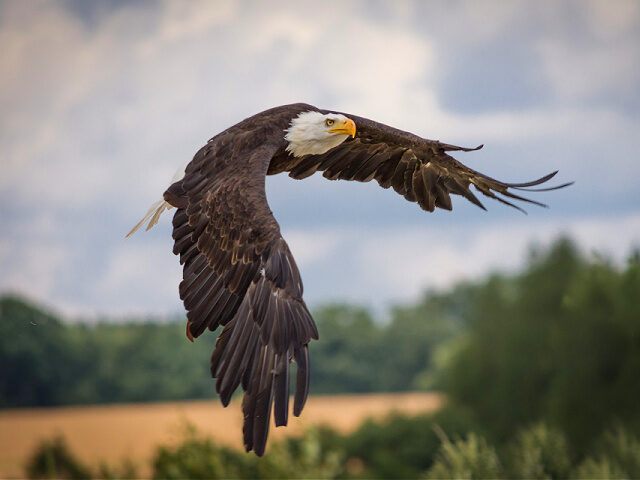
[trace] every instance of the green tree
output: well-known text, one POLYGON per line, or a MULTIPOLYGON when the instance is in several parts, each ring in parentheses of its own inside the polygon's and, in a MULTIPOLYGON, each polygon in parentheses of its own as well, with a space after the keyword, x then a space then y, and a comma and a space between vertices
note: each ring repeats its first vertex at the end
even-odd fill
POLYGON ((344 477, 346 471, 345 464, 344 441, 343 437, 329 427, 311 427, 305 431, 303 435, 294 437, 289 437, 272 445, 267 453, 258 463, 259 477, 264 479, 285 478, 298 478, 331 479, 344 477))
POLYGON ((576 467, 574 476, 581 479, 594 478, 608 478, 635 479, 640 478, 640 441, 637 436, 619 425, 613 428, 606 430, 595 446, 593 455, 585 459, 576 467))
POLYGON ((160 446, 157 450, 152 461, 153 479, 215 479, 238 478, 258 478, 257 458, 234 449, 218 445, 210 439, 201 435, 192 427, 187 427, 184 439, 177 446, 160 446))
POLYGON ((462 436, 474 430, 480 431, 479 427, 473 423, 468 412, 461 408, 449 407, 444 408, 433 414, 408 415, 396 412, 381 420, 368 419, 355 431, 345 437, 344 446, 348 463, 362 465, 361 478, 416 478, 432 465, 434 457, 440 447, 441 441, 436 431, 441 430, 450 435, 462 436))
POLYGON ((365 392, 377 391, 381 389, 380 380, 375 373, 383 361, 379 348, 383 341, 383 329, 374 322, 370 313, 365 309, 343 305, 330 305, 314 311, 314 317, 317 323, 321 342, 311 342, 310 349, 312 360, 312 393, 365 392))
POLYGON ((452 442, 444 436, 440 451, 436 460, 425 476, 426 479, 462 478, 467 479, 492 479, 503 478, 503 473, 499 458, 494 448, 482 438, 471 432, 465 439, 452 442))
POLYGON ((84 480, 92 478, 90 469, 77 459, 71 451, 63 437, 59 436, 49 440, 44 440, 37 446, 35 451, 29 459, 26 465, 26 472, 28 477, 32 479, 59 479, 84 480))
POLYGON ((495 275, 476 287, 468 313, 468 326, 458 347, 441 373, 444 389, 454 401, 468 407, 493 440, 502 444, 519 429, 535 421, 543 421, 564 431, 579 456, 608 424, 619 420, 637 432, 640 427, 640 383, 636 380, 640 367, 640 266, 633 258, 622 271, 604 260, 586 261, 569 240, 560 240, 547 252, 535 252, 526 270, 521 274, 508 277, 495 275))
POLYGON ((68 368, 78 361, 75 344, 67 334, 65 326, 54 316, 34 307, 19 297, 7 296, 0 299, 0 407, 12 406, 53 405, 62 403, 66 395, 64 387, 73 381, 73 372, 68 368))
POLYGON ((536 479, 563 479, 569 477, 571 466, 571 459, 568 444, 564 435, 560 430, 551 428, 544 424, 536 424, 517 433, 515 442, 511 443, 505 450, 508 460, 508 478, 518 478, 531 480, 536 479))
POLYGON ((434 355, 438 347, 456 336, 464 326, 465 313, 472 291, 469 285, 463 284, 457 286, 449 293, 427 292, 417 304, 393 308, 391 315, 391 322, 386 326, 383 336, 383 345, 380 346, 384 359, 378 372, 381 384, 388 390, 393 391, 433 389, 438 386, 433 375, 434 365, 434 355))

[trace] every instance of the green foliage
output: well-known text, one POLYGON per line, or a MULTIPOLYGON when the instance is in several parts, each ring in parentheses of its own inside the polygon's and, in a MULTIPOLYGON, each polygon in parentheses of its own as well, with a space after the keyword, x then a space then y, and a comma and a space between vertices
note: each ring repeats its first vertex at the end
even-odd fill
MULTIPOLYGON (((199 433, 193 426, 187 425, 182 439, 174 445, 158 447, 152 461, 153 479, 284 478, 365 479, 425 478, 430 479, 453 478, 521 478, 525 479, 598 478, 639 478, 640 458, 640 443, 636 437, 621 427, 607 430, 586 457, 574 458, 569 455, 570 446, 561 432, 544 424, 537 424, 520 431, 503 448, 497 449, 478 433, 463 412, 449 407, 433 415, 410 416, 393 414, 379 421, 369 420, 352 434, 342 435, 327 427, 311 427, 303 435, 273 442, 263 458, 220 445, 199 433)), ((27 469, 29 478, 92 478, 91 470, 77 461, 62 438, 41 442, 29 461, 27 469)), ((136 467, 126 460, 119 469, 102 463, 95 471, 97 478, 136 478, 136 467)))
POLYGON ((430 479, 456 478, 461 479, 490 479, 502 478, 502 469, 495 449, 487 444, 483 438, 471 433, 463 440, 458 440, 452 443, 444 434, 441 448, 437 458, 433 465, 428 471, 425 478, 430 479))
POLYGON ((598 451, 603 456, 607 456, 614 462, 632 478, 640 478, 640 439, 635 435, 618 425, 616 428, 606 431, 603 436, 598 445, 598 451))
POLYGON ((137 478, 137 467, 130 459, 125 459, 118 465, 110 465, 102 461, 97 468, 93 469, 82 462, 73 454, 63 436, 59 435, 49 439, 44 439, 36 446, 35 450, 28 459, 25 468, 26 476, 31 479, 60 479, 81 480, 95 478, 99 478, 104 480, 129 479, 137 478))
POLYGON ((313 372, 312 393, 323 393, 401 391, 432 388, 433 355, 438 345, 456 335, 461 327, 461 321, 458 310, 462 309, 464 287, 459 287, 451 294, 445 295, 430 293, 417 305, 397 308, 392 311, 390 324, 382 325, 374 321, 369 312, 363 309, 344 305, 327 306, 314 312, 314 317, 317 321, 321 342, 313 342, 310 347, 313 360, 313 372))
POLYGON ((607 457, 596 460, 592 458, 588 458, 577 468, 573 477, 574 478, 582 480, 605 479, 628 480, 631 478, 615 464, 614 464, 607 457))
POLYGON ((183 322, 173 322, 164 324, 152 323, 136 323, 121 325, 100 324, 92 328, 86 328, 84 335, 88 342, 89 347, 94 353, 95 363, 92 367, 94 377, 88 380, 87 388, 94 391, 98 402, 144 401, 155 401, 188 398, 203 398, 212 397, 213 393, 209 370, 209 362, 210 352, 213 347, 213 337, 206 337, 193 344, 186 339, 183 322))
POLYGON ((337 478, 343 471, 343 454, 340 448, 339 435, 332 430, 325 428, 310 428, 303 436, 288 438, 283 441, 274 443, 262 459, 250 454, 218 445, 208 438, 201 436, 193 427, 189 427, 182 442, 172 447, 163 446, 159 447, 153 460, 153 479, 209 479, 242 478, 268 479, 279 478, 337 478))
POLYGON ((571 466, 571 460, 566 439, 562 432, 557 429, 551 428, 544 424, 537 424, 529 428, 522 430, 517 434, 515 443, 506 449, 508 454, 509 478, 534 479, 559 479, 568 478, 571 466))
POLYGON ((441 444, 435 429, 439 428, 453 435, 464 435, 478 427, 471 422, 469 413, 462 409, 448 406, 433 414, 408 415, 394 412, 382 420, 367 420, 355 431, 346 437, 344 442, 347 458, 354 464, 363 466, 361 474, 363 478, 415 478, 432 464, 434 456, 441 444))
POLYGON ((574 443, 580 448, 587 446, 586 440, 595 438, 605 426, 616 420, 640 432, 640 383, 637 376, 640 371, 640 264, 632 261, 622 273, 606 262, 599 262, 582 269, 568 286, 563 300, 562 323, 556 331, 552 350, 555 363, 562 366, 554 374, 547 398, 549 418, 563 428, 574 443))
POLYGON ((314 315, 322 341, 310 343, 310 353, 312 358, 313 378, 311 388, 313 393, 336 393, 345 391, 345 386, 349 384, 348 391, 356 393, 382 390, 379 377, 373 374, 381 363, 381 353, 379 348, 383 343, 383 329, 375 324, 370 314, 364 309, 346 306, 335 305, 319 309, 314 315))
POLYGON ((592 454, 577 462, 573 461, 569 451, 569 446, 562 432, 543 424, 537 424, 519 432, 513 441, 499 453, 481 437, 474 433, 469 434, 466 439, 451 442, 444 432, 440 433, 442 444, 434 463, 426 473, 425 478, 480 478, 562 479, 566 478, 589 479, 623 479, 640 478, 638 474, 640 467, 640 443, 637 438, 621 427, 606 431, 592 454))
POLYGON ((627 478, 631 479, 640 478, 640 440, 630 432, 621 426, 605 431, 602 437, 596 444, 595 455, 584 460, 577 468, 574 476, 581 479, 594 478, 627 478))
MULTIPOLYGON (((192 344, 185 338, 183 321, 76 324, 65 323, 16 297, 2 297, 0 301, 0 407, 155 401, 214 397, 214 387, 209 370, 209 360, 216 338, 215 334, 205 334, 192 344)), ((458 323, 445 314, 447 300, 430 294, 416 307, 397 309, 390 324, 383 326, 375 322, 367 310, 346 306, 330 306, 318 310, 315 314, 322 342, 312 342, 312 376, 311 393, 345 393, 405 390, 433 386, 424 381, 432 370, 431 356, 439 343, 455 334, 458 323)))
POLYGON ((134 479, 138 477, 136 464, 129 459, 125 459, 118 465, 114 466, 110 465, 103 461, 99 465, 97 469, 97 478, 104 480, 134 479))
POLYGON ((192 345, 186 338, 183 322, 106 324, 68 324, 16 297, 7 296, 0 299, 0 407, 47 406, 57 405, 170 400, 188 398, 206 398, 214 395, 209 372, 209 358, 215 337, 211 336, 192 345))
POLYGON ((303 478, 326 479, 339 478, 345 474, 343 443, 343 438, 333 430, 327 427, 311 427, 300 437, 290 437, 280 442, 275 442, 263 459, 258 462, 259 478, 263 479, 284 478, 303 478))
POLYGON ((77 357, 74 352, 74 343, 64 326, 53 316, 14 297, 3 297, 0 303, 0 407, 39 405, 53 405, 63 402, 64 392, 59 389, 59 384, 67 384, 72 381, 73 371, 67 367, 76 363, 77 357))
POLYGON ((466 310, 471 290, 468 285, 460 284, 450 292, 445 293, 427 292, 419 303, 411 306, 397 307, 392 311, 391 320, 384 333, 384 346, 380 347, 383 354, 383 363, 378 371, 382 382, 392 391, 411 389, 416 390, 433 389, 439 387, 434 375, 435 354, 438 347, 455 338, 463 328, 466 310))
POLYGON ((179 445, 171 447, 163 446, 158 448, 152 463, 154 479, 214 479, 237 478, 258 478, 257 460, 254 456, 232 449, 215 444, 211 439, 200 436, 193 428, 188 428, 185 438, 179 445))
POLYGON ((82 464, 71 452, 66 442, 63 437, 58 436, 50 440, 45 440, 40 443, 26 465, 27 476, 32 479, 64 479, 79 480, 91 478, 91 473, 88 467, 82 464))
POLYGON ((520 428, 535 421, 544 421, 561 429, 580 455, 606 426, 619 420, 636 431, 640 428, 640 385, 636 377, 640 369, 640 265, 632 260, 623 271, 604 261, 586 262, 568 240, 559 241, 547 254, 535 253, 525 273, 510 277, 494 276, 476 287, 469 310, 469 325, 462 342, 441 373, 444 390, 457 402, 467 406, 486 429, 491 440, 502 443, 520 428))

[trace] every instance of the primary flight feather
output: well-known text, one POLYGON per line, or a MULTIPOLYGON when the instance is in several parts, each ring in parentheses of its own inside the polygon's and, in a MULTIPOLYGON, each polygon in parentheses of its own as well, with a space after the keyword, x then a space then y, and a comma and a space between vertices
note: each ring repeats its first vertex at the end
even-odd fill
POLYGON ((514 200, 544 205, 514 192, 554 190, 570 184, 533 189, 551 179, 557 172, 526 183, 505 183, 472 170, 448 155, 448 151, 471 151, 483 147, 465 148, 427 139, 357 116, 319 109, 308 104, 292 104, 272 108, 244 120, 213 137, 199 151, 164 193, 164 199, 152 205, 144 218, 129 232, 128 237, 147 221, 150 229, 165 209, 177 208, 173 221, 174 252, 184 267, 179 292, 187 312, 187 335, 192 341, 206 330, 224 326, 211 357, 211 372, 223 405, 227 406, 238 385, 243 387, 243 436, 246 450, 262 455, 265 449, 272 409, 276 427, 287 424, 289 408, 289 367, 291 360, 298 364, 292 414, 299 416, 307 398, 309 386, 309 341, 319 338, 317 329, 304 301, 301 277, 292 254, 268 205, 265 193, 265 176, 285 172, 294 179, 303 179, 319 171, 328 179, 367 181, 375 179, 383 188, 392 188, 408 200, 431 212, 436 208, 452 209, 451 194, 461 195, 481 208, 485 208, 470 188, 520 210, 514 200))

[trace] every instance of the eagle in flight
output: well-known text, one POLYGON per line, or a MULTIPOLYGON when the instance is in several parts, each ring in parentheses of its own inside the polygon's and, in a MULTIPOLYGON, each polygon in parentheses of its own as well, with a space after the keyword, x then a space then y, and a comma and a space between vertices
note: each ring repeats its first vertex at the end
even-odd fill
POLYGON ((519 210, 515 200, 544 205, 514 193, 518 191, 546 191, 565 187, 570 183, 546 188, 533 188, 550 180, 557 172, 526 183, 507 183, 496 180, 465 166, 446 153, 452 151, 472 151, 483 147, 465 148, 427 139, 360 117, 316 108, 307 104, 292 104, 272 108, 246 119, 211 138, 176 177, 159 202, 152 205, 147 214, 129 233, 127 238, 149 219, 147 230, 156 224, 164 209, 176 208, 173 221, 174 254, 179 255, 184 270, 179 292, 187 312, 186 334, 191 341, 205 331, 223 327, 211 357, 211 373, 223 406, 227 406, 239 384, 245 392, 242 402, 244 447, 261 457, 265 450, 272 408, 276 426, 287 425, 289 409, 290 362, 295 361, 297 366, 293 414, 299 416, 307 399, 310 370, 308 346, 311 339, 318 339, 318 330, 303 299, 303 288, 299 270, 268 204, 265 192, 265 176, 286 172, 294 179, 303 179, 319 171, 328 179, 366 182, 375 179, 382 188, 391 187, 410 202, 416 202, 424 210, 431 212, 436 208, 452 210, 451 194, 461 195, 480 208, 485 208, 470 188, 519 210))

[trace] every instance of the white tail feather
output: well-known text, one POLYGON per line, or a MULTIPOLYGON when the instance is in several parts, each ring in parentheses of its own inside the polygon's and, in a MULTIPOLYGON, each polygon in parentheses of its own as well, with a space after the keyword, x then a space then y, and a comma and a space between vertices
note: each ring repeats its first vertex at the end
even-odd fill
POLYGON ((160 216, 164 211, 173 208, 169 203, 163 200, 159 200, 151 205, 148 211, 145 215, 132 229, 126 236, 127 239, 140 228, 146 221, 150 219, 145 231, 147 231, 157 224, 160 216))
MULTIPOLYGON (((145 231, 147 231, 157 224, 160 216, 165 211, 174 207, 164 200, 159 200, 151 205, 149 209, 145 215, 132 229, 126 236, 127 239, 134 233, 148 220, 150 219, 145 231)), ((184 177, 187 163, 177 170, 171 182, 171 184, 178 181, 184 177)))

